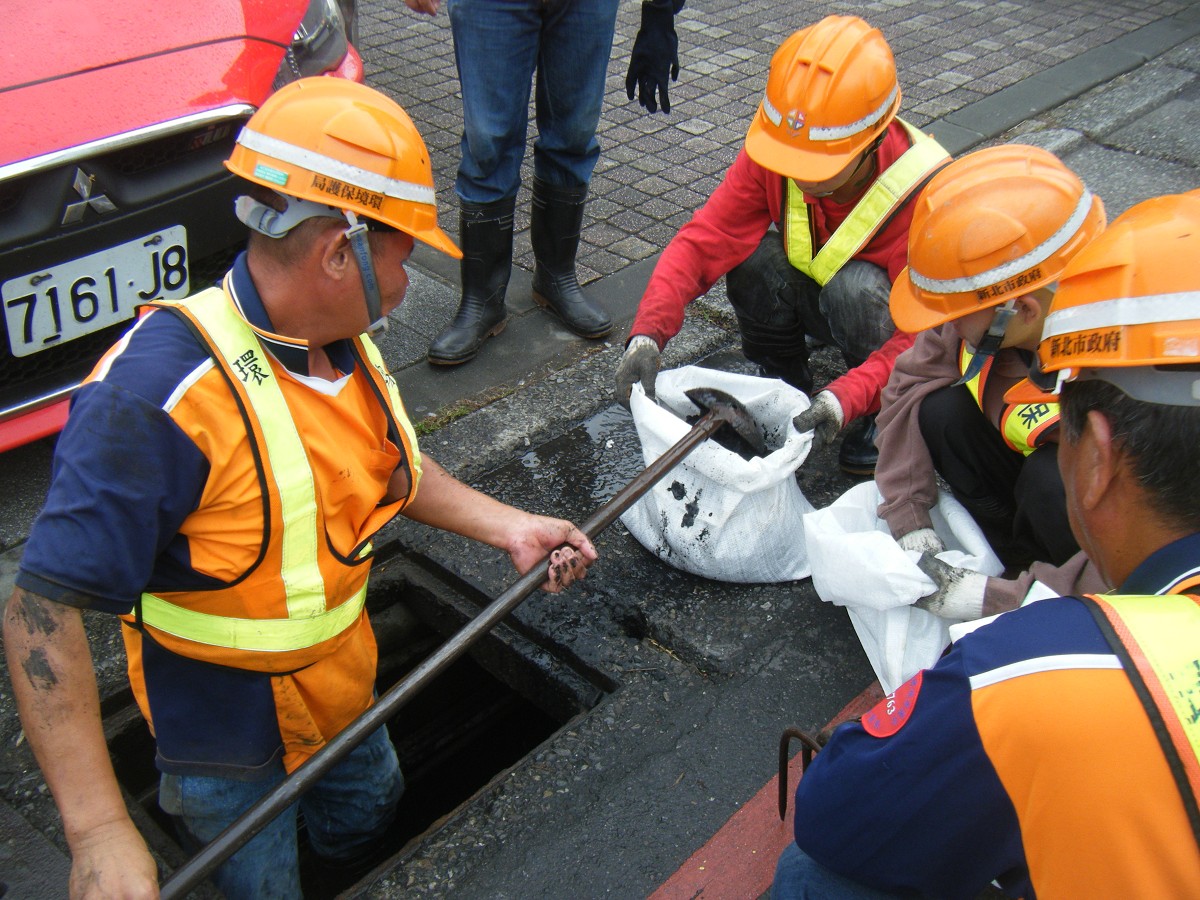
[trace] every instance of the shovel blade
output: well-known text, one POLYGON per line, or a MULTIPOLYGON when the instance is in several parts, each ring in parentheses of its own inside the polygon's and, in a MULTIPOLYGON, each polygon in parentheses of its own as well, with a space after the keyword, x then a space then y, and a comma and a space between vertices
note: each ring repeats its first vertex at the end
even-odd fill
POLYGON ((685 395, 699 408, 704 412, 720 419, 731 428, 760 456, 766 456, 768 451, 760 429, 757 423, 737 398, 721 390, 708 387, 695 387, 685 391, 685 395))

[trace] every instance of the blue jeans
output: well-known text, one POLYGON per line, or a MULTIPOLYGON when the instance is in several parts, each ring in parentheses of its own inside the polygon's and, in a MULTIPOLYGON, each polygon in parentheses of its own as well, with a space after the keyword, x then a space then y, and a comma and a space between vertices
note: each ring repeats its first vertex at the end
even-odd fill
POLYGON ((894 900, 902 895, 888 893, 867 887, 824 868, 801 850, 795 843, 790 843, 780 856, 771 890, 771 900, 894 900))
POLYGON ((462 156, 455 188, 460 198, 473 203, 489 203, 515 197, 520 187, 520 168, 525 153, 531 83, 536 71, 535 113, 538 135, 534 145, 534 175, 544 182, 557 187, 587 186, 600 151, 595 135, 604 97, 606 73, 613 40, 618 0, 447 0, 463 104, 462 156))
POLYGON ((779 377, 808 394, 812 386, 808 368, 807 334, 840 349, 849 368, 858 365, 890 338, 895 329, 889 306, 891 283, 885 270, 874 264, 852 259, 823 287, 790 264, 779 231, 769 230, 749 258, 726 274, 727 296, 737 316, 746 357, 764 368, 768 376, 779 377))
MULTIPOLYGON (((320 857, 333 861, 353 859, 378 839, 392 822, 404 785, 394 749, 384 727, 379 729, 338 763, 296 803, 284 811, 216 870, 211 879, 230 900, 290 900, 301 897, 297 834, 297 806, 302 810, 311 846, 320 857)), ((160 784, 160 806, 176 817, 184 838, 193 851, 208 843, 286 776, 281 762, 271 776, 251 782, 202 776, 163 775, 160 784)))

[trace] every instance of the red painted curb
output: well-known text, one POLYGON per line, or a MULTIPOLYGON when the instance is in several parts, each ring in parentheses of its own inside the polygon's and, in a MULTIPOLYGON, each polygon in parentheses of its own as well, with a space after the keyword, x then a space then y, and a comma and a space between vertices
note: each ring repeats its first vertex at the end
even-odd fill
MULTIPOLYGON (((665 882, 651 895, 650 900, 755 900, 769 890, 778 858, 793 836, 793 809, 790 801, 784 822, 778 819, 778 774, 748 801, 698 850, 665 882)), ((878 682, 874 682, 831 720, 828 727, 862 715, 882 699, 883 694, 878 682)), ((800 751, 789 762, 788 783, 790 790, 800 779, 800 751)))

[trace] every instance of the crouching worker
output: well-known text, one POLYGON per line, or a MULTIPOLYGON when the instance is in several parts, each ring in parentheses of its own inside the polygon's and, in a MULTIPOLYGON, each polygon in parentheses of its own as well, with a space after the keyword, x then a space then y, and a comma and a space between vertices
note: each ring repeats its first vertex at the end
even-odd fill
POLYGON ((616 396, 627 405, 632 384, 638 381, 652 398, 662 349, 682 328, 685 307, 724 276, 747 360, 809 395, 813 389, 807 338, 838 347, 849 370, 820 394, 839 428, 855 420, 839 448, 839 464, 850 473, 869 475, 875 467, 874 414, 896 355, 911 345, 912 336, 895 329, 888 311, 890 285, 904 265, 913 202, 925 181, 949 159, 941 145, 897 117, 901 97, 892 52, 881 32, 855 16, 830 16, 789 36, 773 55, 763 100, 748 130, 744 147, 709 200, 667 245, 644 292, 616 378, 616 396))
MULTIPOLYGON (((546 590, 557 591, 585 574, 595 548, 571 523, 511 508, 460 483, 419 450, 394 381, 366 332, 379 329, 408 289, 405 264, 416 238, 456 258, 460 252, 438 227, 431 168, 425 145, 406 113, 385 95, 350 81, 312 77, 274 93, 243 129, 227 167, 247 181, 236 210, 252 234, 222 285, 176 303, 154 302, 79 389, 58 446, 47 503, 33 526, 5 617, 4 641, 21 719, 61 814, 72 857, 71 896, 156 896, 156 866, 126 810, 104 742, 95 678, 80 611, 85 609, 120 615, 133 691, 156 739, 161 805, 179 818, 185 842, 205 844, 372 704, 377 652, 364 604, 375 533, 397 513, 506 549, 521 572, 553 550, 546 590)), ((320 857, 342 863, 360 857, 393 819, 403 784, 394 749, 382 728, 343 759, 300 802, 312 847, 320 857)), ((294 806, 217 869, 213 880, 231 898, 300 897, 294 806)))
POLYGON ((1015 610, 963 637, 935 667, 918 674, 857 723, 840 726, 803 777, 796 792, 795 839, 779 859, 773 891, 774 898, 975 897, 995 879, 1010 897, 1064 898, 1107 897, 1190 898, 1200 896, 1200 837, 1196 651, 1200 639, 1200 548, 1200 272, 1180 262, 1200 256, 1200 192, 1148 200, 1131 209, 1065 267, 1047 317, 1038 359, 1061 399, 1062 431, 1058 453, 1071 529, 1116 594, 1051 598, 1015 610))
POLYGON ((918 603, 943 617, 967 620, 1017 607, 1036 577, 1056 594, 1106 589, 1071 535, 1057 462, 1059 415, 1057 402, 1009 403, 1005 392, 1028 375, 1058 278, 1074 256, 1103 230, 1106 221, 1102 202, 1052 153, 1032 146, 1010 145, 980 150, 953 162, 936 175, 919 198, 909 239, 909 265, 898 278, 891 293, 891 313, 899 328, 919 333, 912 348, 899 357, 884 392, 879 420, 877 483, 883 500, 879 513, 904 549, 929 552, 920 563, 940 589, 918 603), (979 525, 1000 559, 1014 574, 1040 560, 1041 564, 1009 581, 951 568, 933 557, 945 548, 933 529, 929 510, 937 502, 939 474, 979 525))

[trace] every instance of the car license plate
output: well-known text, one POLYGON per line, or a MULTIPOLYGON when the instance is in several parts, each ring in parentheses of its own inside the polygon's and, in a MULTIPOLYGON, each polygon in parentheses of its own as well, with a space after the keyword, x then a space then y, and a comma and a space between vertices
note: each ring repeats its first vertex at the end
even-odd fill
POLYGON ((0 288, 12 356, 28 356, 132 318, 136 305, 155 299, 181 299, 189 294, 186 235, 184 226, 174 226, 84 257, 5 281, 0 288))

